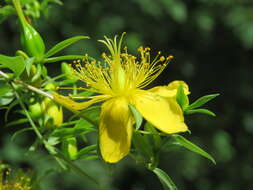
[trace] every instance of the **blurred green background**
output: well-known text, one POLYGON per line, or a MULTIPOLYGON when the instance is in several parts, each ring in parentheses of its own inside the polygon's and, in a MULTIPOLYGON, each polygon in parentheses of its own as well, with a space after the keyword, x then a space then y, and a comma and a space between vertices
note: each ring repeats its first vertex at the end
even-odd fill
MULTIPOLYGON (((102 39, 104 35, 112 37, 123 32, 127 32, 125 43, 129 48, 129 52, 134 52, 139 45, 149 46, 154 54, 160 50, 166 55, 175 55, 174 60, 153 84, 166 84, 173 80, 184 80, 189 84, 191 92, 190 100, 194 100, 203 95, 214 93, 221 93, 219 97, 208 105, 218 116, 214 118, 204 115, 193 115, 185 117, 192 134, 185 136, 212 154, 217 161, 217 165, 193 153, 183 150, 168 152, 161 157, 160 168, 164 169, 172 178, 181 190, 226 190, 253 189, 252 181, 253 177, 253 151, 251 151, 253 140, 253 79, 252 75, 253 45, 253 0, 194 0, 190 1, 176 0, 130 0, 126 1, 112 0, 64 0, 63 6, 56 5, 52 6, 47 17, 36 20, 34 24, 45 40, 48 48, 62 40, 77 35, 88 35, 92 39, 81 41, 67 49, 64 53, 81 54, 87 53, 94 57, 99 56, 105 49, 97 40, 102 39)), ((27 150, 31 144, 31 139, 35 138, 32 134, 26 133, 17 137, 13 142, 10 138, 16 128, 5 128, 3 122, 3 112, 1 110, 0 159, 13 165, 25 168, 32 168, 41 178, 41 187, 45 190, 94 190, 98 189, 109 190, 145 190, 162 189, 158 179, 152 174, 129 159, 125 159, 113 168, 107 166, 98 161, 86 161, 78 163, 81 167, 97 178, 103 186, 99 187, 68 172, 49 173, 54 170, 59 171, 57 164, 49 157, 44 157, 44 152, 27 154, 27 150), (41 176, 48 173, 45 177, 41 176)), ((14 55, 15 51, 20 48, 18 26, 15 18, 12 17, 0 25, 0 54, 14 55)), ((53 77, 60 69, 60 64, 54 63, 51 67, 50 72, 53 77)))

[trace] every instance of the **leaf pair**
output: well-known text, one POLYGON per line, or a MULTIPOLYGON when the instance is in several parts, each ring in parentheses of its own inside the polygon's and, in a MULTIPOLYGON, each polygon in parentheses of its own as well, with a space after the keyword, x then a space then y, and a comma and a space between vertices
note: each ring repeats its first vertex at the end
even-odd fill
POLYGON ((184 93, 184 90, 182 85, 180 85, 177 90, 177 93, 176 98, 177 102, 180 106, 186 115, 187 114, 200 113, 209 115, 214 116, 215 116, 215 113, 207 109, 199 108, 219 95, 218 93, 216 94, 212 94, 204 96, 198 99, 191 104, 189 106, 189 100, 188 96, 184 93))

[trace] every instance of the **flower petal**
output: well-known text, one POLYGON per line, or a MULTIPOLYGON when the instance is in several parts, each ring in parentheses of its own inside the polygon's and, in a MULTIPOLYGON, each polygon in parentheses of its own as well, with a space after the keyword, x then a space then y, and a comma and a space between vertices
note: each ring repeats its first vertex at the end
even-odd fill
POLYGON ((129 112, 128 101, 123 98, 113 98, 103 103, 102 108, 100 120, 99 133, 99 142, 101 154, 103 158, 106 162, 114 163, 117 162, 129 153, 131 144, 132 130, 133 120, 130 110, 129 112))
POLYGON ((146 91, 140 90, 133 99, 133 103, 136 107, 138 111, 142 114, 143 117, 157 128, 162 131, 169 134, 173 133, 184 132, 188 130, 188 129, 185 123, 184 124, 184 119, 182 111, 180 107, 173 98, 166 98, 166 99, 154 93, 153 93, 146 91))
POLYGON ((109 98, 108 96, 100 95, 92 97, 92 99, 88 101, 82 102, 76 102, 71 99, 71 98, 57 94, 58 93, 53 93, 53 100, 70 110, 74 112, 76 112, 80 110, 82 110, 90 106, 95 103, 105 100, 109 98))
POLYGON ((183 81, 179 81, 177 80, 175 81, 174 81, 168 84, 168 86, 157 86, 148 90, 149 91, 159 95, 167 98, 171 98, 176 96, 178 87, 181 85, 183 85, 184 91, 185 94, 188 95, 190 94, 188 85, 183 81))

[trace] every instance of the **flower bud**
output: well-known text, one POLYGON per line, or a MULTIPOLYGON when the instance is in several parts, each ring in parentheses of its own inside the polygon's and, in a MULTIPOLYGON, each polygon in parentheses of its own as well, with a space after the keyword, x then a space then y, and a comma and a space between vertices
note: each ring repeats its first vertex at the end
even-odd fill
POLYGON ((68 157, 72 160, 75 160, 77 156, 78 150, 77 145, 77 141, 75 137, 70 137, 64 140, 62 146, 63 144, 63 150, 67 157, 68 157))
POLYGON ((45 46, 43 40, 40 35, 27 21, 22 10, 19 0, 13 0, 14 5, 18 15, 19 19, 21 23, 21 43, 22 45, 25 49, 29 56, 34 57, 38 57, 36 58, 42 59, 43 56, 45 51, 45 46))
POLYGON ((28 109, 32 118, 38 118, 42 116, 43 112, 41 105, 39 102, 37 102, 28 106, 28 109))
POLYGON ((65 73, 66 78, 72 81, 73 83, 77 81, 78 79, 78 78, 75 74, 73 70, 70 65, 69 65, 66 63, 62 63, 61 66, 61 70, 64 75, 65 73))
POLYGON ((62 107, 57 105, 55 102, 48 98, 45 98, 42 102, 42 108, 45 114, 49 116, 50 118, 51 119, 47 120, 45 126, 50 128, 51 127, 56 126, 54 127, 59 127, 63 122, 63 112, 62 107))

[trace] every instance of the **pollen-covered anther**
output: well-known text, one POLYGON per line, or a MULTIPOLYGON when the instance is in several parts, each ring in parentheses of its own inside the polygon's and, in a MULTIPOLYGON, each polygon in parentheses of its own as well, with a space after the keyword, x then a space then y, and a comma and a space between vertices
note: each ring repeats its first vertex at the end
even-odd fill
POLYGON ((161 56, 160 59, 161 63, 162 62, 166 60, 164 56, 161 56))
POLYGON ((171 55, 166 58, 167 60, 168 61, 173 59, 175 57, 171 55))

